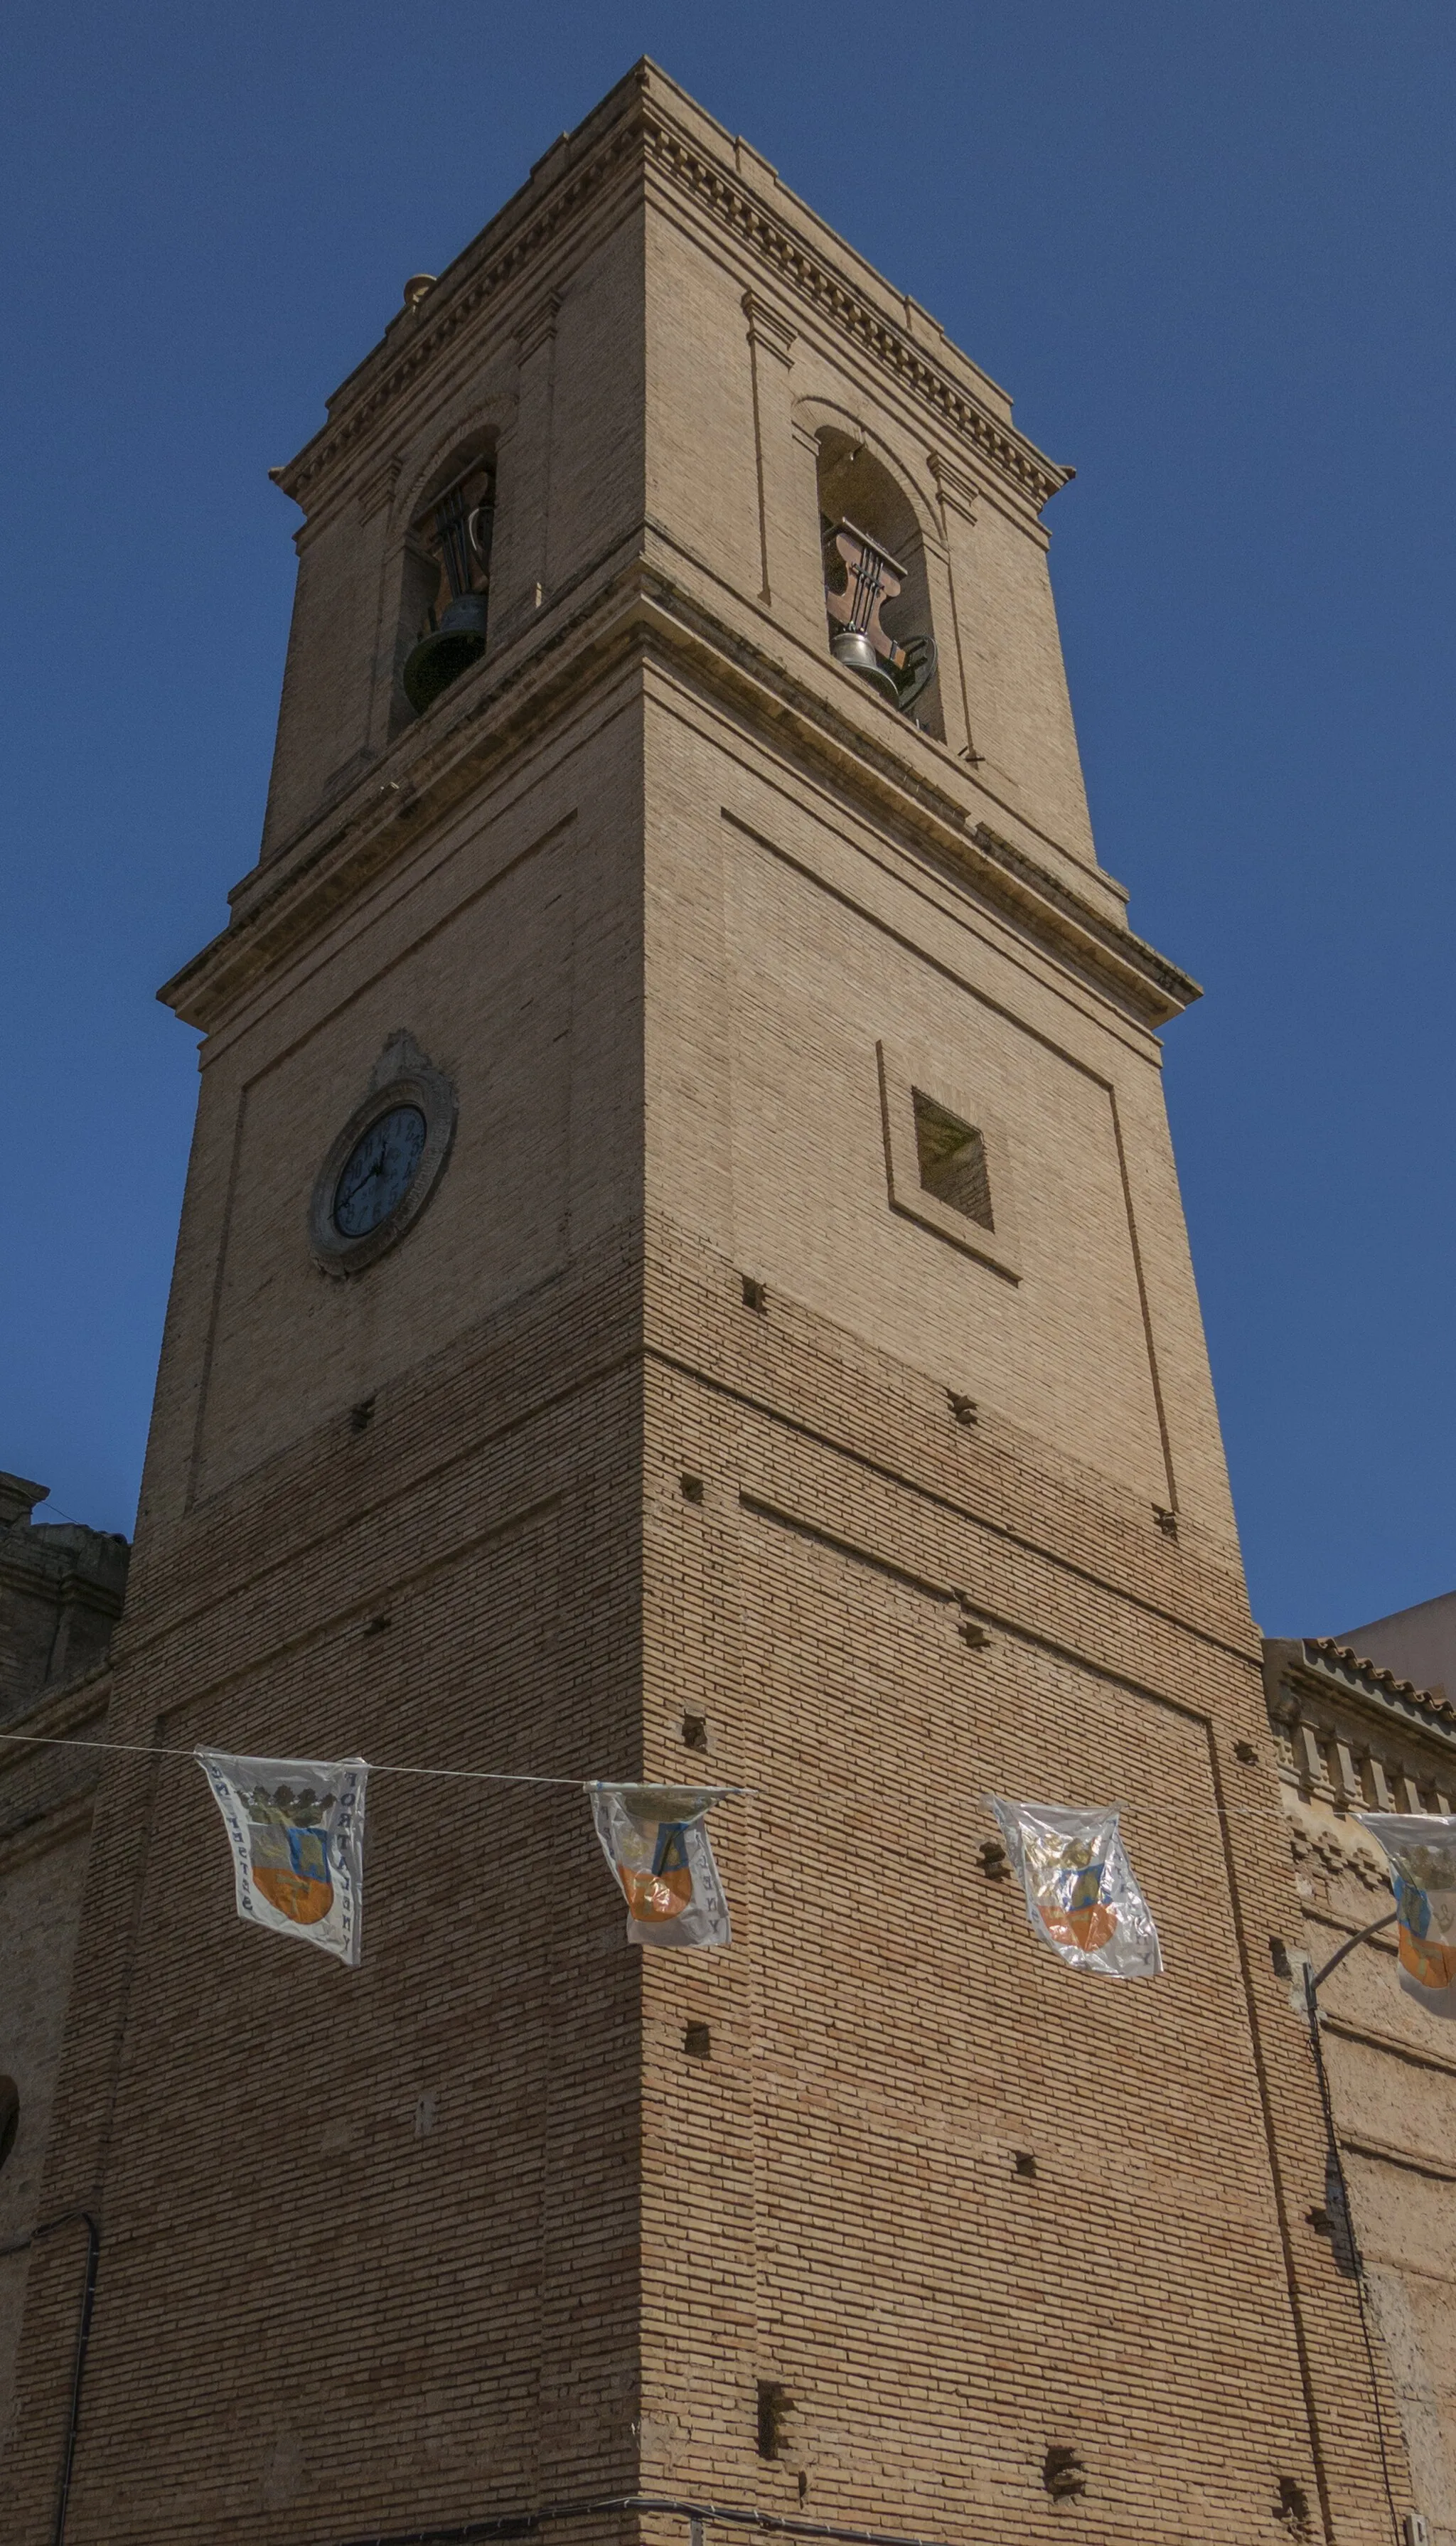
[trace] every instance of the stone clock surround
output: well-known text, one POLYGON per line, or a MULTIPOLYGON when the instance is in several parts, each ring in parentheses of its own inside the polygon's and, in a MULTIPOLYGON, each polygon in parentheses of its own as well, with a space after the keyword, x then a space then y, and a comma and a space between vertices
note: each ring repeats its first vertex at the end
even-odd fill
POLYGON ((369 1092, 338 1132, 318 1171, 309 1205, 308 1233, 316 1260, 327 1274, 342 1279, 366 1270, 408 1232, 430 1202, 447 1162, 455 1133, 457 1110, 455 1090, 448 1078, 432 1067, 407 1031, 392 1034, 372 1075, 369 1092), (385 1218, 368 1232, 350 1238, 339 1231, 334 1217, 336 1189, 345 1165, 368 1130, 387 1112, 412 1103, 423 1115, 426 1127, 424 1145, 404 1194, 385 1218))

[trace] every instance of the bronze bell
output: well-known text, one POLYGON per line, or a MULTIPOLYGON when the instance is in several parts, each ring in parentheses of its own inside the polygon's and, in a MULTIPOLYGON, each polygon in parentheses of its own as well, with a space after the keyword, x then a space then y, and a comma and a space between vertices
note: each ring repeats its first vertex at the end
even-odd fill
POLYGON ((934 639, 927 634, 910 637, 902 646, 881 626, 880 611, 900 593, 906 572, 875 540, 846 521, 824 525, 825 604, 831 627, 830 649, 835 659, 864 679, 879 697, 905 714, 933 678, 937 657, 934 639))
POLYGON ((830 638, 830 650, 835 659, 864 678, 875 692, 893 706, 899 706, 899 688, 892 672, 881 660, 867 632, 863 629, 845 628, 835 632, 830 638))
POLYGON ((473 461, 433 502, 433 532, 426 533, 417 525, 426 552, 438 559, 451 596, 437 623, 432 609, 429 630, 415 643, 402 667, 401 682, 410 705, 419 715, 483 655, 486 644, 488 573, 493 516, 493 482, 481 462, 473 461), (480 500, 470 501, 472 487, 480 500))
POLYGON ((438 627, 419 638, 406 659, 400 676, 411 707, 421 715, 449 686, 484 654, 486 642, 487 596, 482 592, 465 591, 452 600, 445 609, 438 627))

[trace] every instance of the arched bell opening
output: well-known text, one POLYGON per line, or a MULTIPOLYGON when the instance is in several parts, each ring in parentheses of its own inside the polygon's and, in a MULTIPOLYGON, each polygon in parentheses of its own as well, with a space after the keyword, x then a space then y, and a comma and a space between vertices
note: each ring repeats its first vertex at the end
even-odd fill
POLYGON ((830 426, 818 434, 817 475, 829 645, 834 658, 863 678, 876 694, 925 729, 943 737, 923 536, 911 502, 890 471, 850 433, 830 426))
POLYGON ((483 655, 486 647, 491 545, 495 503, 494 448, 458 452, 437 476, 436 486, 414 516, 405 537, 397 673, 402 699, 396 722, 421 714, 483 655))

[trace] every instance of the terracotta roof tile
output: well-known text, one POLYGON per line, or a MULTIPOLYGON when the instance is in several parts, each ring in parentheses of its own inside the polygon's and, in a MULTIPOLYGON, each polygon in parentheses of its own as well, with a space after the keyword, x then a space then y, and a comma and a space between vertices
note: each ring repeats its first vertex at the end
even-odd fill
POLYGON ((1391 1695, 1413 1702, 1439 1719, 1456 1724, 1456 1704, 1435 1692, 1421 1689, 1329 1638, 1305 1638, 1304 1643, 1306 1652, 1363 1677, 1391 1695))

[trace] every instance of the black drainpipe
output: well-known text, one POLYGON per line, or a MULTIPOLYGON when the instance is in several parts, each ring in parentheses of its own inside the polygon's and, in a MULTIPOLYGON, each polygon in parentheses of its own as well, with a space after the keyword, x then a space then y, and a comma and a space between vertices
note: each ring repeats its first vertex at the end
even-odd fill
POLYGON ((79 2423, 82 2387, 94 2306, 99 2263, 100 2231, 91 2212, 75 2208, 39 2225, 24 2238, 0 2248, 0 2256, 26 2251, 36 2241, 67 2225, 80 2220, 87 2230, 87 2260, 72 2371, 70 2400, 51 2546, 63 2546, 79 2423))

